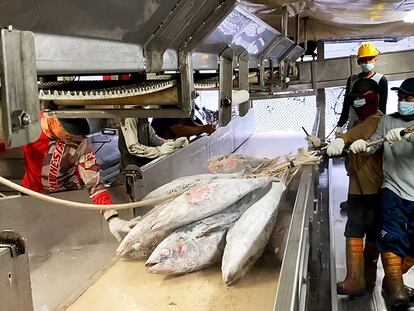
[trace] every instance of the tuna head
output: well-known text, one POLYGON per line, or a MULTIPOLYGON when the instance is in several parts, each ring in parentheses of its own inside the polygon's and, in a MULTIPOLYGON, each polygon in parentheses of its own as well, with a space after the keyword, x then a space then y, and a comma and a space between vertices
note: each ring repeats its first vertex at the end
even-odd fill
POLYGON ((158 248, 156 248, 149 258, 145 264, 148 272, 160 274, 180 274, 185 273, 190 270, 191 271, 193 266, 196 266, 198 262, 198 252, 195 246, 184 239, 179 239, 173 246, 158 248))

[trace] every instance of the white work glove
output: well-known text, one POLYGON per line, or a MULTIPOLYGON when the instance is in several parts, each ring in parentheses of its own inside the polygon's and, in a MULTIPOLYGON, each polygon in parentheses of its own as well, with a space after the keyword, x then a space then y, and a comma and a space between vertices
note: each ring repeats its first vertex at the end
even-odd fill
POLYGON ((337 137, 341 134, 343 134, 343 130, 342 127, 338 127, 340 126, 336 127, 335 132, 335 136, 337 137))
POLYGON ((149 158, 155 158, 160 156, 163 155, 171 153, 174 151, 174 142, 172 141, 168 141, 163 144, 163 145, 156 147, 152 147, 139 144, 137 144, 130 146, 130 153, 137 156, 149 158))
POLYGON ((309 135, 305 137, 308 142, 308 147, 313 148, 311 147, 316 148, 317 148, 321 146, 321 140, 317 137, 313 135, 309 135))
POLYGON ((117 240, 117 241, 121 241, 135 225, 139 222, 138 218, 135 218, 129 221, 122 219, 117 216, 116 216, 109 219, 109 229, 110 231, 117 240))
POLYGON ((188 145, 189 143, 188 139, 185 137, 180 137, 178 138, 173 141, 174 143, 174 149, 182 148, 188 145))
MULTIPOLYGON (((395 128, 388 131, 385 137, 386 140, 391 144, 401 140, 402 138, 402 137, 400 134, 400 132, 406 128, 395 128)), ((410 133, 408 133, 403 136, 406 140, 412 134, 410 133)))
POLYGON ((337 156, 342 154, 345 144, 344 140, 341 138, 337 138, 329 144, 326 152, 328 156, 337 156))
POLYGON ((351 144, 350 149, 353 153, 369 152, 370 148, 371 147, 367 147, 367 143, 365 140, 361 139, 358 140, 351 144))

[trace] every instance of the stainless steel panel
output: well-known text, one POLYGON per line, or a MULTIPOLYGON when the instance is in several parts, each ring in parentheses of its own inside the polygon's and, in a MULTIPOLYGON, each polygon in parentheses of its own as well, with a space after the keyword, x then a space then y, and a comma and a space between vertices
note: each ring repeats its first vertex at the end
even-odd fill
MULTIPOLYGON (((309 219, 312 208, 315 195, 313 192, 314 167, 304 167, 302 173, 294 208, 284 257, 280 273, 275 303, 273 310, 277 311, 282 310, 287 310, 291 311, 298 310, 302 295, 307 293, 300 291, 304 281, 300 273, 301 261, 301 257, 305 251, 304 246, 309 243, 306 239, 308 238, 306 233, 309 223, 309 219)), ((307 258, 302 258, 302 261, 307 262, 307 258)))
POLYGON ((209 157, 215 156, 228 153, 232 153, 235 149, 233 130, 233 122, 230 122, 227 126, 223 127, 219 127, 210 137, 209 150, 209 157))
MULTIPOLYGON (((141 167, 142 173, 142 179, 137 181, 136 186, 137 199, 140 199, 153 190, 166 183, 174 179, 179 177, 201 173, 205 173, 205 165, 208 159, 213 156, 226 153, 232 153, 254 133, 254 111, 250 110, 248 114, 243 117, 236 117, 225 127, 219 127, 211 136, 203 136, 197 139, 184 148, 170 155, 164 156, 153 161, 141 167)), ((138 210, 139 214, 146 210, 138 210)))
MULTIPOLYGON (((204 166, 208 158, 209 136, 204 136, 192 142, 184 148, 170 155, 165 156, 155 160, 145 165, 141 168, 142 172, 142 179, 136 183, 136 193, 139 199, 140 199, 153 190, 172 180, 183 176, 196 174, 205 172, 204 166)), ((137 210, 138 214, 141 214, 144 210, 137 210)))
MULTIPOLYGON (((315 66, 317 85, 318 88, 322 88, 346 85, 347 78, 352 74, 357 74, 361 72, 359 65, 357 64, 356 57, 345 57, 313 62, 315 66)), ((409 51, 395 52, 381 54, 377 63, 376 64, 376 71, 385 74, 389 81, 405 79, 414 76, 414 63, 411 61, 414 55, 414 50, 409 51)), ((300 81, 292 81, 292 88, 297 88, 297 84, 307 85, 311 89, 312 77, 311 62, 302 62, 298 64, 300 81)))
POLYGON ((277 44, 268 55, 269 58, 279 61, 283 60, 283 57, 296 45, 293 41, 286 37, 283 37, 279 40, 278 40, 277 44))
MULTIPOLYGON (((61 74, 77 74, 131 72, 144 71, 145 67, 143 53, 143 46, 138 44, 128 43, 98 39, 87 38, 66 36, 52 34, 36 33, 35 38, 36 64, 38 75, 61 74)), ((174 59, 166 51, 165 60, 174 63, 174 59)))
POLYGON ((0 244, 0 309, 3 311, 29 311, 33 310, 32 296, 30 280, 29 266, 27 254, 22 254, 16 257, 12 257, 9 248, 3 248, 0 244))
MULTIPOLYGON (((54 247, 76 246, 80 245, 95 244, 102 242, 113 242, 114 240, 108 229, 108 225, 99 212, 63 207, 26 196, 16 196, 12 197, 0 198, 0 229, 4 229, 15 230, 23 235, 27 241, 29 255, 47 252, 54 247)), ((77 202, 91 203, 87 190, 81 190, 57 193, 52 196, 71 200, 77 202)), ((129 201, 127 196, 122 193, 120 188, 110 189, 111 196, 114 202, 125 203, 129 201)), ((127 210, 121 213, 122 217, 131 218, 133 213, 127 210)))
POLYGON ((246 140, 254 134, 255 130, 255 120, 254 109, 250 109, 248 113, 242 118, 238 117, 234 118, 232 122, 233 130, 233 135, 234 145, 235 149, 239 148, 246 140))
MULTIPOLYGON (((197 46, 200 41, 204 39, 206 35, 214 29, 218 22, 231 10, 232 6, 225 10, 216 10, 221 5, 223 1, 213 0, 184 0, 176 2, 177 4, 167 17, 157 29, 145 44, 145 53, 147 69, 150 72, 159 72, 162 67, 162 58, 166 49, 170 48, 178 51, 182 47, 186 48, 189 52, 193 51, 191 46, 197 46)), ((227 0, 223 2, 234 3, 234 0, 227 0)))
POLYGON ((47 33, 60 35, 109 40, 144 45, 168 15, 178 1, 174 0, 126 0, 122 1, 106 0, 70 0, 56 0, 52 1, 44 0, 33 1, 29 0, 2 0, 0 4, 0 25, 6 26, 10 24, 21 30, 27 30, 38 33, 47 33))
POLYGON ((7 148, 12 148, 35 141, 40 136, 39 105, 37 93, 37 81, 34 48, 34 38, 32 33, 5 29, 0 30, 0 83, 1 87, 0 91, 1 113, 0 123, 1 137, 5 142, 7 148))

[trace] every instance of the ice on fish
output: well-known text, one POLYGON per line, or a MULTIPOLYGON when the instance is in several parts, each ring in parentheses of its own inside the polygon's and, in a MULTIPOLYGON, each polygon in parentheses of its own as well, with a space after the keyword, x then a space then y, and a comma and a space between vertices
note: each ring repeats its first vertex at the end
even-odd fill
POLYGON ((145 215, 140 220, 130 231, 122 241, 116 251, 118 256, 128 255, 130 257, 136 259, 146 259, 158 244, 160 242, 174 230, 164 231, 166 230, 151 230, 151 228, 157 220, 159 213, 172 201, 167 201, 156 206, 145 215))
POLYGON ((159 213, 157 222, 153 225, 152 230, 162 229, 165 230, 175 229, 193 222, 221 212, 243 197, 250 192, 268 185, 269 179, 264 177, 249 179, 221 179, 215 180, 206 185, 195 187, 181 195, 173 200, 159 213))
POLYGON ((252 205, 228 231, 226 238, 226 243, 222 263, 222 274, 224 282, 229 285, 240 279, 254 264, 262 254, 275 224, 277 212, 277 206, 286 187, 283 182, 274 182, 269 192, 257 202, 252 205))
POLYGON ((206 168, 208 172, 213 173, 233 173, 243 171, 247 173, 251 172, 254 169, 271 161, 270 159, 264 158, 259 158, 251 157, 246 155, 238 154, 226 154, 214 157, 213 157, 208 160, 206 168))

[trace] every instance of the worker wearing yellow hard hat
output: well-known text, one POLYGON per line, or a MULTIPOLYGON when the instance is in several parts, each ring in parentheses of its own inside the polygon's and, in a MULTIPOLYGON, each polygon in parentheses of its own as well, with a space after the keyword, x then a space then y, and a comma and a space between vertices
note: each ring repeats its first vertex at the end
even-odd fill
POLYGON ((361 66, 361 71, 358 75, 353 75, 348 78, 343 106, 340 118, 337 124, 337 127, 335 132, 337 135, 342 133, 343 126, 348 122, 348 130, 357 119, 356 115, 352 109, 352 101, 348 96, 352 87, 356 81, 362 78, 369 78, 378 83, 380 90, 379 97, 380 95, 380 101, 379 110, 386 115, 386 106, 388 94, 388 83, 386 78, 383 74, 375 72, 375 65, 378 60, 379 52, 372 43, 362 43, 358 50, 357 57, 357 63, 361 66))

